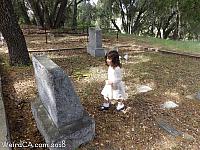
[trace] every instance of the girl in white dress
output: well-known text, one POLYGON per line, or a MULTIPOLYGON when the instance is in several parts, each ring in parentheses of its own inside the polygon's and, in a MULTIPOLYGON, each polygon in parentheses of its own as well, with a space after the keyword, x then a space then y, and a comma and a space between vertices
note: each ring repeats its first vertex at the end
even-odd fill
POLYGON ((108 110, 110 107, 110 100, 112 100, 113 99, 118 101, 118 103, 116 109, 119 111, 123 110, 124 108, 123 100, 126 99, 125 86, 123 81, 122 80, 122 76, 121 65, 118 52, 116 51, 111 51, 106 54, 105 59, 106 64, 108 67, 108 80, 106 80, 105 85, 101 93, 104 97, 104 103, 100 106, 100 110, 108 110))

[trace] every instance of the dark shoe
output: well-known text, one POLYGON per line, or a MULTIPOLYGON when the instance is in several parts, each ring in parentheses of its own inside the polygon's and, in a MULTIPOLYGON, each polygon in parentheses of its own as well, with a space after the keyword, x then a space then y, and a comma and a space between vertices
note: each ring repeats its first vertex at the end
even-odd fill
POLYGON ((106 107, 102 105, 102 106, 99 107, 99 111, 109 110, 110 107, 106 107))

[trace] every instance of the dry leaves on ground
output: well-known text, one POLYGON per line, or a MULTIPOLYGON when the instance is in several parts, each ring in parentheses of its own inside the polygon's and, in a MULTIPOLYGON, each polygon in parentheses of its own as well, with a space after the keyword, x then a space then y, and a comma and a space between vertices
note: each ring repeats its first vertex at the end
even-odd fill
MULTIPOLYGON (((199 90, 200 79, 199 60, 197 59, 158 53, 137 53, 130 48, 120 48, 119 51, 122 56, 127 52, 129 56, 128 61, 122 60, 124 73, 124 80, 127 86, 127 92, 129 96, 125 103, 128 109, 123 112, 116 112, 114 104, 108 112, 102 112, 98 111, 98 107, 102 102, 102 97, 100 93, 102 89, 106 75, 107 68, 104 64, 103 58, 95 58, 87 54, 85 50, 76 50, 46 53, 51 59, 64 69, 71 78, 78 94, 84 107, 95 120, 96 124, 96 134, 95 139, 87 144, 80 147, 81 150, 92 149, 101 149, 118 150, 122 149, 126 150, 131 149, 188 149, 195 150, 200 149, 200 135, 199 131, 200 121, 200 102, 187 99, 186 96, 194 93, 199 90), (174 137, 169 134, 160 128, 157 122, 158 117, 166 120, 176 129, 184 133, 186 138, 174 137), (169 100, 176 102, 180 106, 174 109, 165 110, 159 106, 169 100), (137 93, 136 87, 139 85, 146 85, 151 86, 153 90, 146 93, 137 93)), ((34 75, 32 66, 28 67, 14 67, 10 68, 5 64, 1 70, 3 82, 3 92, 6 111, 8 118, 12 141, 16 143, 23 141, 30 141, 33 143, 45 143, 37 129, 31 111, 31 103, 37 95, 37 90, 35 84, 34 75)), ((45 45, 40 36, 34 35, 26 38, 28 47, 37 50, 51 48, 50 44, 45 45)), ((53 47, 80 47, 86 44, 86 39, 82 39, 81 43, 78 39, 73 39, 74 43, 66 36, 60 44, 58 39, 53 47)), ((115 44, 120 44, 120 41, 112 41, 108 37, 103 42, 111 47, 115 44)), ((123 39, 122 43, 127 45, 133 43, 129 37, 128 41, 123 39)), ((1 48, 2 52, 6 48, 1 48)))

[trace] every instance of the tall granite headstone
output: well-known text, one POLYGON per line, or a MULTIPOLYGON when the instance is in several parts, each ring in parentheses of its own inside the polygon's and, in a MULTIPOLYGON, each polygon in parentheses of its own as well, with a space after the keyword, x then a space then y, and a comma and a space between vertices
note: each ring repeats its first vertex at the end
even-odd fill
POLYGON ((106 53, 104 49, 103 47, 102 49, 102 33, 101 29, 95 28, 89 28, 89 42, 87 48, 87 52, 92 55, 92 56, 97 57, 105 56, 105 52, 106 53))
POLYGON ((1 45, 5 44, 4 43, 4 38, 1 32, 0 33, 0 37, 1 45))
POLYGON ((44 137, 47 144, 50 150, 71 149, 75 149, 80 145, 93 139, 95 132, 95 122, 88 114, 84 109, 75 91, 72 83, 68 76, 64 72, 61 68, 50 59, 45 56, 39 56, 33 55, 32 60, 34 68, 35 76, 38 92, 39 97, 32 105, 32 111, 37 124, 38 129, 44 137))

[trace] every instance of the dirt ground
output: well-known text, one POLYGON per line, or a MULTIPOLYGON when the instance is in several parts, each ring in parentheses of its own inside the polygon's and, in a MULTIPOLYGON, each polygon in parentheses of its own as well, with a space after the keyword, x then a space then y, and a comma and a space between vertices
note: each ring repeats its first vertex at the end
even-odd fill
MULTIPOLYGON (((133 38, 119 37, 118 42, 115 35, 111 36, 103 36, 103 46, 110 50, 115 46, 119 46, 119 52, 122 57, 128 53, 128 61, 122 59, 123 73, 123 78, 127 87, 128 98, 125 102, 127 109, 122 112, 116 112, 114 104, 109 111, 101 112, 97 108, 102 102, 102 97, 100 93, 103 87, 106 76, 107 67, 105 66, 103 58, 95 58, 87 54, 85 49, 81 49, 51 52, 31 52, 30 55, 38 53, 45 53, 49 57, 63 69, 73 81, 76 91, 79 96, 84 107, 94 119, 96 124, 96 134, 94 140, 80 147, 79 150, 166 150, 170 149, 177 150, 196 150, 200 149, 200 101, 187 98, 188 95, 191 95, 199 91, 200 79, 199 59, 159 53, 143 51, 142 45, 135 43, 133 38), (163 130, 159 124, 162 119, 169 125, 181 133, 179 136, 175 136, 163 130), (172 109, 164 109, 160 106, 167 101, 173 101, 179 106, 172 109), (146 93, 138 93, 137 88, 140 85, 149 85, 153 90, 146 93)), ((32 66, 26 67, 9 67, 7 60, 8 59, 6 45, 0 47, 1 57, 1 69, 3 94, 12 142, 16 143, 27 142, 41 144, 45 142, 37 129, 31 110, 31 103, 36 99, 37 93, 33 70, 32 66)), ((45 36, 40 34, 25 34, 27 44, 29 51, 36 50, 36 51, 63 48, 87 47, 87 36, 62 35, 56 36, 49 35, 47 45, 45 36)), ((45 148, 33 148, 40 150, 45 150, 45 148)), ((16 150, 21 148, 12 148, 16 150)), ((29 148, 23 148, 28 150, 29 148)))

